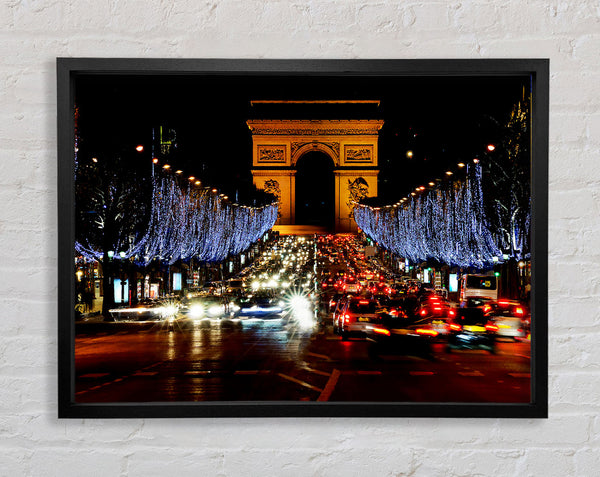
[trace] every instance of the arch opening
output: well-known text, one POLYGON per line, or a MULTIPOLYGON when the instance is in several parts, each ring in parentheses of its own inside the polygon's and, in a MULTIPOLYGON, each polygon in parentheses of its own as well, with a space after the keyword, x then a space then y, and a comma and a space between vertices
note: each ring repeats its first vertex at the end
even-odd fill
POLYGON ((335 222, 335 188, 334 165, 333 160, 325 153, 318 151, 311 151, 301 156, 296 163, 296 173, 295 221, 297 225, 309 225, 325 227, 329 230, 333 230, 335 222))

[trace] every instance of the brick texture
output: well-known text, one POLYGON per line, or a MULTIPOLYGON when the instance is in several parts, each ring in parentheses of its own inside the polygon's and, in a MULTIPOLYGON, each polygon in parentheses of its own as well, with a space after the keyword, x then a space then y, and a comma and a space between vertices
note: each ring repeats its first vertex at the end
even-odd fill
POLYGON ((600 6, 597 0, 465 1, 333 0, 194 0, 149 2, 138 0, 6 0, 0 3, 0 292, 3 331, 0 341, 0 476, 129 476, 146 475, 368 476, 592 476, 600 474, 600 363, 600 309, 600 225, 600 6), (549 314, 550 418, 545 421, 452 419, 321 419, 125 420, 87 420, 59 421, 56 417, 56 108, 55 57, 60 56, 143 57, 318 58, 440 58, 549 57, 551 61, 549 314))

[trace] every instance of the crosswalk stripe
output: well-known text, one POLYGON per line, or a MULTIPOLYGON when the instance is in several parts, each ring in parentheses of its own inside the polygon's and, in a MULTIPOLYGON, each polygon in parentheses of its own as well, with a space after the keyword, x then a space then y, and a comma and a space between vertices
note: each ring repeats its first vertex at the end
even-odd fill
POLYGON ((322 393, 323 389, 317 387, 305 382, 292 377, 278 372, 278 376, 282 378, 298 384, 300 385, 319 392, 322 393))

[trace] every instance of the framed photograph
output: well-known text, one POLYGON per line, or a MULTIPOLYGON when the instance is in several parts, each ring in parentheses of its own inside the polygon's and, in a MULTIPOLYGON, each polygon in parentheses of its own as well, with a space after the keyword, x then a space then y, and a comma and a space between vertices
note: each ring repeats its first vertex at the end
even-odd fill
POLYGON ((547 417, 547 294, 549 63, 547 59, 413 60, 268 60, 59 58, 57 62, 58 162, 58 340, 59 418, 149 417, 547 417))

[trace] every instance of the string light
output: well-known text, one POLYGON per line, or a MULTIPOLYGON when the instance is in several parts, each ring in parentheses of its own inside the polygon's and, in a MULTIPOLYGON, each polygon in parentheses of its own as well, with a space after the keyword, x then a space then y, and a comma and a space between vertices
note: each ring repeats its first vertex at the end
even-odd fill
POLYGON ((445 264, 465 267, 484 268, 489 267, 493 262, 492 258, 502 254, 488 226, 488 221, 484 211, 481 184, 482 174, 480 164, 467 167, 466 180, 459 182, 453 182, 445 189, 438 188, 419 195, 413 194, 407 203, 401 201, 402 207, 378 208, 358 204, 354 210, 355 219, 358 225, 367 235, 390 251, 415 263, 433 259, 445 264))
MULTIPOLYGON (((125 247, 123 242, 113 244, 112 248, 120 252, 119 257, 123 259, 133 258, 136 263, 146 266, 153 260, 158 259, 172 264, 179 260, 195 259, 204 262, 220 262, 229 256, 236 255, 244 251, 271 229, 277 219, 278 206, 276 202, 259 208, 231 204, 226 200, 226 196, 215 195, 209 188, 200 189, 189 184, 183 188, 173 175, 153 176, 153 191, 149 224, 145 233, 138 242, 125 247)), ((96 249, 88 243, 75 242, 75 250, 89 260, 101 260, 104 252, 96 249)))

